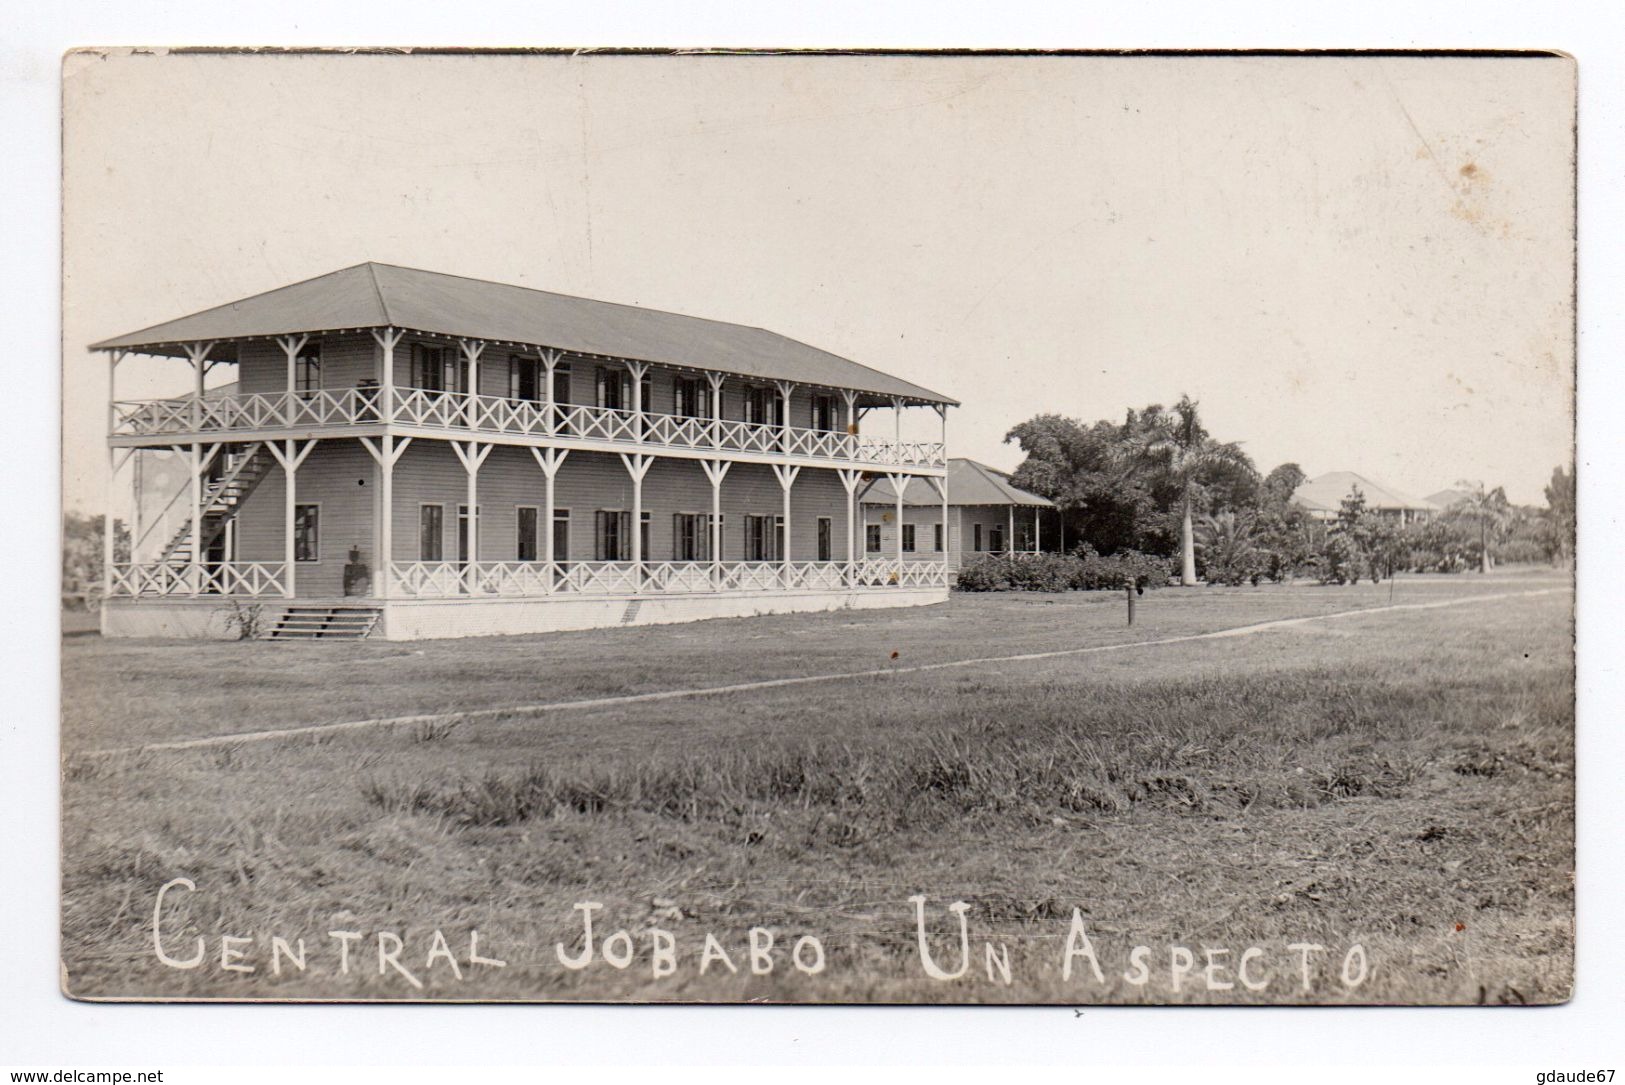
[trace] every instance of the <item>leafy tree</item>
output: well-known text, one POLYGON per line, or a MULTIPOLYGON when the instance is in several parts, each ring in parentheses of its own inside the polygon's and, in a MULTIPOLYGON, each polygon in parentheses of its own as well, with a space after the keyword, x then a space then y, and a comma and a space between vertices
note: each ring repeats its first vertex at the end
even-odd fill
MULTIPOLYGON (((102 592, 104 517, 68 512, 63 518, 61 596, 62 605, 69 609, 83 609, 98 601, 102 592)), ((127 562, 129 558, 130 537, 123 520, 114 520, 114 562, 127 562)))
POLYGON ((1250 460, 1236 443, 1221 443, 1212 438, 1201 422, 1197 403, 1186 396, 1170 409, 1156 404, 1137 415, 1131 410, 1124 427, 1123 462, 1127 473, 1145 478, 1175 492, 1179 526, 1182 584, 1196 583, 1194 515, 1203 498, 1204 484, 1217 487, 1239 475, 1254 474, 1250 460))
POLYGON ((1544 489, 1547 507, 1542 518, 1548 554, 1554 563, 1567 563, 1572 560, 1577 528, 1576 511, 1576 478, 1574 472, 1560 466, 1554 469, 1551 480, 1544 489))
POLYGON ((1261 504, 1289 504, 1293 493, 1308 477, 1298 464, 1290 462, 1276 467, 1264 478, 1260 486, 1261 504))
POLYGON ((1124 477, 1120 462, 1121 426, 1106 420, 1089 425, 1055 414, 1039 415, 1010 429, 1004 440, 1017 442, 1027 457, 1012 476, 1012 484, 1054 500, 1065 518, 1068 538, 1089 540, 1093 546, 1106 553, 1135 548, 1159 552, 1162 533, 1155 496, 1136 480, 1124 477))

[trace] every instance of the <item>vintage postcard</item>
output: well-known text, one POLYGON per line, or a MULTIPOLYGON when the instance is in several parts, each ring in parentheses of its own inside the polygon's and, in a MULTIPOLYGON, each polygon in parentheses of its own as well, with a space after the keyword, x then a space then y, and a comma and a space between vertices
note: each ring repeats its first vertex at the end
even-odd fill
POLYGON ((1575 62, 1557 53, 1062 54, 85 50, 63 61, 62 988, 78 999, 1331 1004, 1544 1004, 1568 999, 1574 974, 1575 62))

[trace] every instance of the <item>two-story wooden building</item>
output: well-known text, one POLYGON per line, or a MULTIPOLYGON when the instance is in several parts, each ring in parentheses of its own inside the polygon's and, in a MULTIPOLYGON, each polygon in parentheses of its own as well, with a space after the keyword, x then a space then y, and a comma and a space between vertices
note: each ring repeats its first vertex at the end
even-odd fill
POLYGON ((915 478, 945 496, 947 410, 955 400, 767 330, 370 262, 94 344, 109 355, 110 492, 107 520, 132 524, 131 560, 117 563, 107 537, 103 631, 109 635, 230 636, 233 616, 252 606, 273 637, 365 634, 395 639, 528 632, 803 610, 921 605, 946 599, 947 564, 863 553, 857 492, 878 477, 899 491, 915 478), (130 353, 173 357, 191 366, 192 395, 156 401, 118 401, 114 387, 119 360, 130 353), (938 440, 903 441, 903 413, 913 406, 936 411, 938 440), (132 480, 177 477, 173 495, 138 494, 132 480), (234 388, 206 388, 205 375, 219 364, 236 366, 234 388), (880 436, 860 432, 860 422, 879 408, 892 413, 880 436), (163 460, 170 470, 137 470, 143 457, 163 460))

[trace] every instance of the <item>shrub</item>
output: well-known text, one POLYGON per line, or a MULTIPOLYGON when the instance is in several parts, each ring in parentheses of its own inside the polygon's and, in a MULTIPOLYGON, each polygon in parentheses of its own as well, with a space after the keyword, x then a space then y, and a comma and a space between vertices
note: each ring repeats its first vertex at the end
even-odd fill
POLYGON ((1027 591, 1058 592, 1070 590, 1120 590, 1129 582, 1152 588, 1165 586, 1171 577, 1167 559, 1130 550, 1103 557, 1086 544, 1082 544, 1069 554, 986 554, 962 566, 958 578, 959 589, 967 591, 1027 591))

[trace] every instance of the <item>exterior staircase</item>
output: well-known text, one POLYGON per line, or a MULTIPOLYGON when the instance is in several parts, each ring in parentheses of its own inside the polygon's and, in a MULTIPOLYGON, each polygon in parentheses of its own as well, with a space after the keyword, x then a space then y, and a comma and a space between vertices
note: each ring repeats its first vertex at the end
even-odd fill
POLYGON ((158 563, 168 563, 184 551, 202 554, 219 538, 249 496, 269 472, 274 462, 262 442, 254 442, 240 453, 228 456, 225 470, 221 477, 206 483, 202 497, 202 531, 195 537, 191 518, 181 525, 162 552, 158 563))
POLYGON ((355 640, 367 638, 376 625, 382 611, 378 607, 353 605, 314 604, 288 606, 265 638, 271 640, 291 640, 336 639, 355 640))

